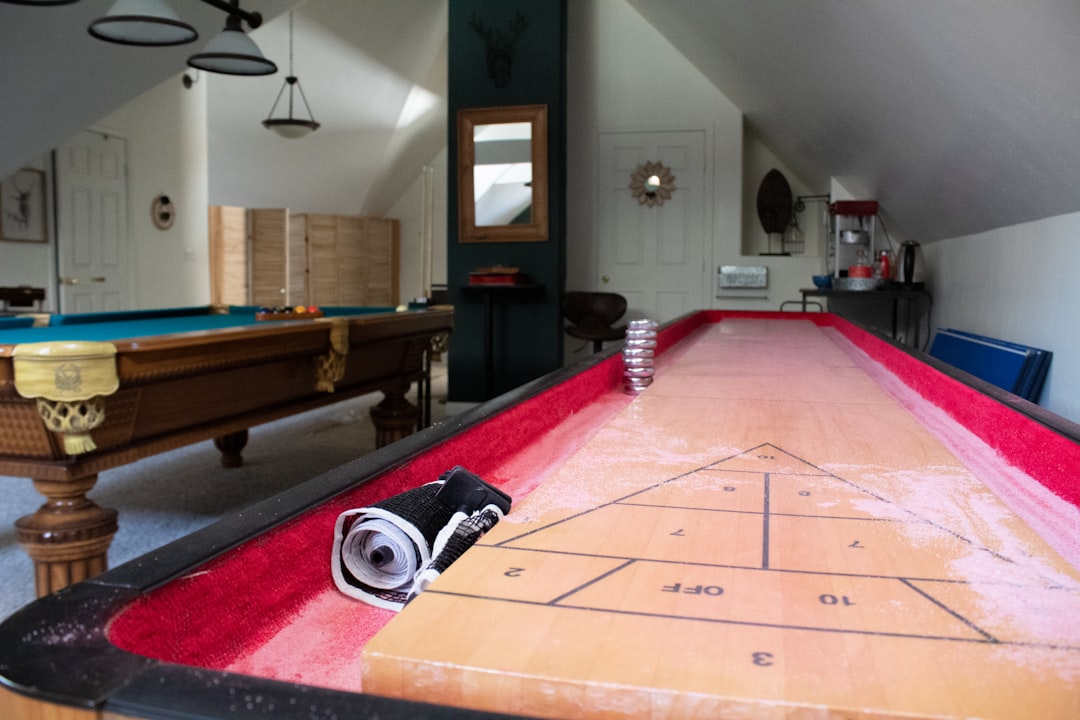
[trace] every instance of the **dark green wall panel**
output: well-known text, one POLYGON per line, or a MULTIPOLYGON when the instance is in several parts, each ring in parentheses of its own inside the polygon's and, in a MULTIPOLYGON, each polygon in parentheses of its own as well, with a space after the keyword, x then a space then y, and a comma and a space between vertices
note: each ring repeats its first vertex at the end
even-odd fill
POLYGON ((498 394, 562 366, 563 337, 559 303, 565 276, 565 114, 566 0, 449 0, 449 104, 448 251, 447 266, 450 297, 456 309, 456 327, 449 354, 449 394, 452 401, 476 401, 487 399, 484 378, 484 318, 482 293, 463 290, 471 270, 499 264, 519 267, 543 288, 532 292, 494 296, 494 331, 493 393, 498 394), (543 104, 548 106, 549 240, 542 242, 511 242, 463 243, 458 242, 456 115, 459 108, 518 105, 543 104), (501 87, 488 75, 486 38, 470 25, 475 18, 488 32, 508 36, 519 16, 526 24, 516 36, 508 81, 501 87))

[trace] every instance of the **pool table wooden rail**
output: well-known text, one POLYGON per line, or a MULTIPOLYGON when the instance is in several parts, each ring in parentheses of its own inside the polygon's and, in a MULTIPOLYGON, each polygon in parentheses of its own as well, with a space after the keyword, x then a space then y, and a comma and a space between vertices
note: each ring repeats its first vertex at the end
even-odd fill
POLYGON ((385 313, 285 323, 266 323, 114 341, 119 389, 104 398, 104 422, 90 432, 97 448, 85 453, 70 455, 60 434, 46 428, 34 400, 22 397, 16 389, 12 345, 0 345, 0 474, 33 478, 36 487, 46 498, 45 505, 17 522, 19 540, 34 559, 37 591, 40 596, 105 570, 107 549, 117 528, 115 511, 101 508, 87 497, 99 472, 199 441, 214 439, 226 467, 240 466, 249 427, 379 390, 385 397, 371 411, 379 447, 409 434, 415 428, 419 409, 405 398, 411 383, 422 379, 425 353, 432 340, 453 330, 453 308, 437 308, 405 313, 385 313), (336 331, 341 349, 339 376, 331 382, 320 379, 320 359, 332 354, 336 331))

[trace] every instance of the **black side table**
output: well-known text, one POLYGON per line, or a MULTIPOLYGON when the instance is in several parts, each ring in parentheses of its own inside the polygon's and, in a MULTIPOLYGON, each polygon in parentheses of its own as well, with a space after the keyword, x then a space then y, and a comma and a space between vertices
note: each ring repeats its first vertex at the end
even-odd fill
POLYGON ((484 333, 483 351, 485 400, 491 399, 494 388, 494 317, 496 305, 530 300, 542 294, 545 286, 540 284, 483 283, 462 285, 462 292, 468 296, 480 295, 483 303, 484 333))
POLYGON ((899 328, 898 316, 900 303, 904 304, 905 318, 914 328, 914 334, 908 337, 908 345, 916 348, 920 346, 919 330, 924 300, 927 314, 932 304, 932 295, 923 287, 910 287, 899 284, 892 284, 871 290, 840 290, 828 288, 800 288, 802 312, 807 312, 808 298, 814 297, 860 302, 872 302, 878 300, 891 300, 891 336, 894 340, 898 338, 899 328))

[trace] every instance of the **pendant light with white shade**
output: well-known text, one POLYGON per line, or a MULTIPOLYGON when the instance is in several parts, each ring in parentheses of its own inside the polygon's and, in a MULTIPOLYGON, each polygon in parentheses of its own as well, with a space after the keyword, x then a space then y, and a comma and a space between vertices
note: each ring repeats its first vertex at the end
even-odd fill
POLYGON ((296 139, 307 135, 320 127, 320 123, 316 122, 298 78, 293 73, 293 16, 290 10, 289 21, 289 73, 275 100, 268 117, 262 122, 263 126, 273 131, 283 138, 296 139), (287 88, 288 92, 288 116, 275 118, 273 113, 287 88), (309 119, 296 118, 293 116, 294 104, 294 96, 298 91, 309 119))
POLYGON ((246 76, 270 75, 277 71, 277 65, 266 58, 255 43, 243 31, 240 16, 230 14, 226 21, 225 29, 208 43, 201 52, 189 57, 187 63, 190 67, 217 73, 246 76))
MULTIPOLYGON (((106 15, 92 22, 87 31, 98 39, 120 44, 142 46, 169 46, 189 43, 198 39, 198 33, 192 25, 181 20, 166 0, 115 0, 106 15)), ((244 33, 243 22, 253 30, 262 24, 261 13, 242 10, 238 0, 200 0, 227 13, 224 31, 209 41, 202 51, 191 56, 186 63, 192 67, 210 72, 247 76, 268 75, 277 72, 277 65, 266 58, 255 43, 244 33)), ((10 2, 27 0, 1 0, 10 2)))
POLYGON ((141 46, 169 46, 189 43, 199 38, 195 28, 181 20, 165 0, 116 0, 105 16, 93 21, 88 28, 89 33, 96 38, 114 43, 141 46))

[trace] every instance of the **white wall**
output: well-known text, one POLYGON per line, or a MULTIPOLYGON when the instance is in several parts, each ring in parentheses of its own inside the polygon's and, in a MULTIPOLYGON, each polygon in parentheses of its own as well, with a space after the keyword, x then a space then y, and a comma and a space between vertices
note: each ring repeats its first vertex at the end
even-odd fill
POLYGON ((45 171, 47 233, 48 241, 44 243, 35 243, 4 241, 0 242, 0 286, 10 286, 27 285, 46 289, 46 298, 41 307, 45 310, 55 310, 55 229, 53 220, 51 160, 48 155, 33 161, 24 163, 22 167, 39 169, 45 171))
MULTIPOLYGON (((207 304, 210 299, 207 210, 209 203, 208 183, 207 82, 198 82, 186 90, 178 74, 93 124, 93 128, 123 137, 127 142, 129 200, 128 223, 131 240, 135 308, 148 308, 207 304), (151 201, 162 192, 170 196, 178 213, 172 227, 162 232, 152 225, 150 211, 151 201)), ((55 242, 45 244, 0 242, 0 285, 26 284, 48 288, 46 308, 55 310, 55 242)), ((389 216, 401 219, 401 294, 404 301, 420 294, 421 179, 419 175, 405 195, 395 203, 389 216)), ((434 251, 433 281, 440 284, 446 282, 446 194, 447 158, 445 147, 434 161, 434 251)), ((27 166, 48 167, 48 157, 27 166)), ((53 223, 50 212, 50 235, 53 223)), ((306 207, 295 211, 312 211, 306 207)))
MULTIPOLYGON (((207 219, 206 93, 197 85, 191 90, 184 90, 178 74, 93 124, 93 128, 125 138, 127 143, 129 206, 128 225, 131 240, 133 296, 136 308, 147 308, 205 304, 209 302, 207 219), (150 212, 152 199, 162 193, 169 194, 177 210, 176 222, 166 231, 157 230, 152 224, 150 212)), ((0 284, 27 284, 47 289, 46 309, 56 311, 55 227, 50 204, 49 223, 49 244, 0 243, 0 284)), ((50 170, 47 182, 51 199, 51 164, 48 155, 32 165, 50 170)))
POLYGON ((922 249, 926 261, 927 283, 934 297, 933 328, 948 327, 1042 348, 1054 353, 1040 405, 1074 422, 1080 422, 1080 334, 1074 327, 1080 308, 1077 273, 1080 268, 1080 214, 1069 214, 923 245, 922 249))
MULTIPOLYGON (((769 239, 758 217, 756 204, 758 188, 765 175, 772 169, 779 170, 789 183, 794 198, 812 195, 828 195, 829 188, 811 188, 791 170, 789 166, 759 139, 754 133, 747 129, 744 138, 744 173, 742 253, 750 256, 769 251, 769 239)), ((828 246, 823 243, 827 234, 824 223, 827 206, 827 202, 807 201, 803 212, 797 214, 799 225, 804 237, 804 250, 792 255, 794 260, 811 259, 819 261, 823 273, 826 263, 824 253, 828 246)), ((778 251, 783 247, 775 235, 772 241, 772 251, 778 251)))
POLYGON ((740 111, 636 12, 622 0, 598 2, 572 2, 568 10, 567 225, 567 288, 596 291, 598 234, 594 213, 597 177, 596 143, 599 132, 700 129, 705 131, 710 161, 705 165, 713 195, 705 200, 712 220, 707 225, 707 263, 714 266, 720 257, 738 253, 741 235, 742 149, 742 116, 740 111))
MULTIPOLYGON (((400 220, 400 263, 399 282, 401 302, 406 302, 425 293, 430 288, 424 287, 423 266, 421 243, 425 198, 422 175, 416 179, 406 192, 390 209, 389 216, 400 220)), ((445 284, 447 276, 447 177, 448 153, 445 147, 431 163, 433 184, 432 215, 431 281, 436 284, 445 284)))
POLYGON ((210 302, 208 243, 208 219, 206 105, 205 84, 197 83, 190 90, 183 87, 180 73, 95 123, 95 127, 126 138, 128 165, 128 225, 131 241, 135 307, 148 308, 206 304, 210 302), (159 230, 152 224, 150 211, 152 200, 163 193, 169 196, 176 208, 176 218, 169 230, 159 230))
MULTIPOLYGON (((826 273, 826 231, 824 225, 825 203, 807 201, 805 210, 799 216, 800 227, 804 234, 805 245, 804 252, 788 256, 761 256, 760 252, 768 252, 768 238, 758 217, 756 200, 759 186, 766 173, 775 168, 785 176, 795 197, 810 195, 829 194, 829 188, 810 188, 778 157, 751 132, 746 132, 744 136, 743 193, 741 209, 743 214, 742 239, 737 254, 727 254, 722 262, 733 264, 764 265, 769 269, 768 287, 763 298, 747 299, 738 297, 740 292, 747 295, 762 295, 753 291, 727 290, 720 293, 716 306, 734 309, 779 310, 783 302, 801 299, 800 288, 812 287, 812 275, 826 273)), ((782 244, 774 237, 772 251, 779 252, 782 244)))
MULTIPOLYGON (((707 200, 712 219, 707 228, 707 263, 711 268, 711 308, 777 310, 783 300, 798 298, 798 288, 810 286, 810 277, 824 264, 816 252, 805 258, 766 258, 743 252, 744 223, 756 223, 756 214, 744 218, 744 150, 753 154, 749 161, 754 167, 775 164, 775 159, 760 143, 744 143, 742 112, 623 0, 606 0, 602 2, 575 2, 569 4, 567 214, 567 289, 601 290, 595 279, 602 274, 597 266, 597 234, 594 213, 596 186, 596 140, 599 132, 639 130, 702 129, 707 134, 709 154, 706 170, 713 193, 707 200), (716 298, 715 269, 720 264, 766 265, 769 269, 769 287, 765 293, 737 291, 716 298)), ((785 171, 798 194, 814 194, 785 171)))

